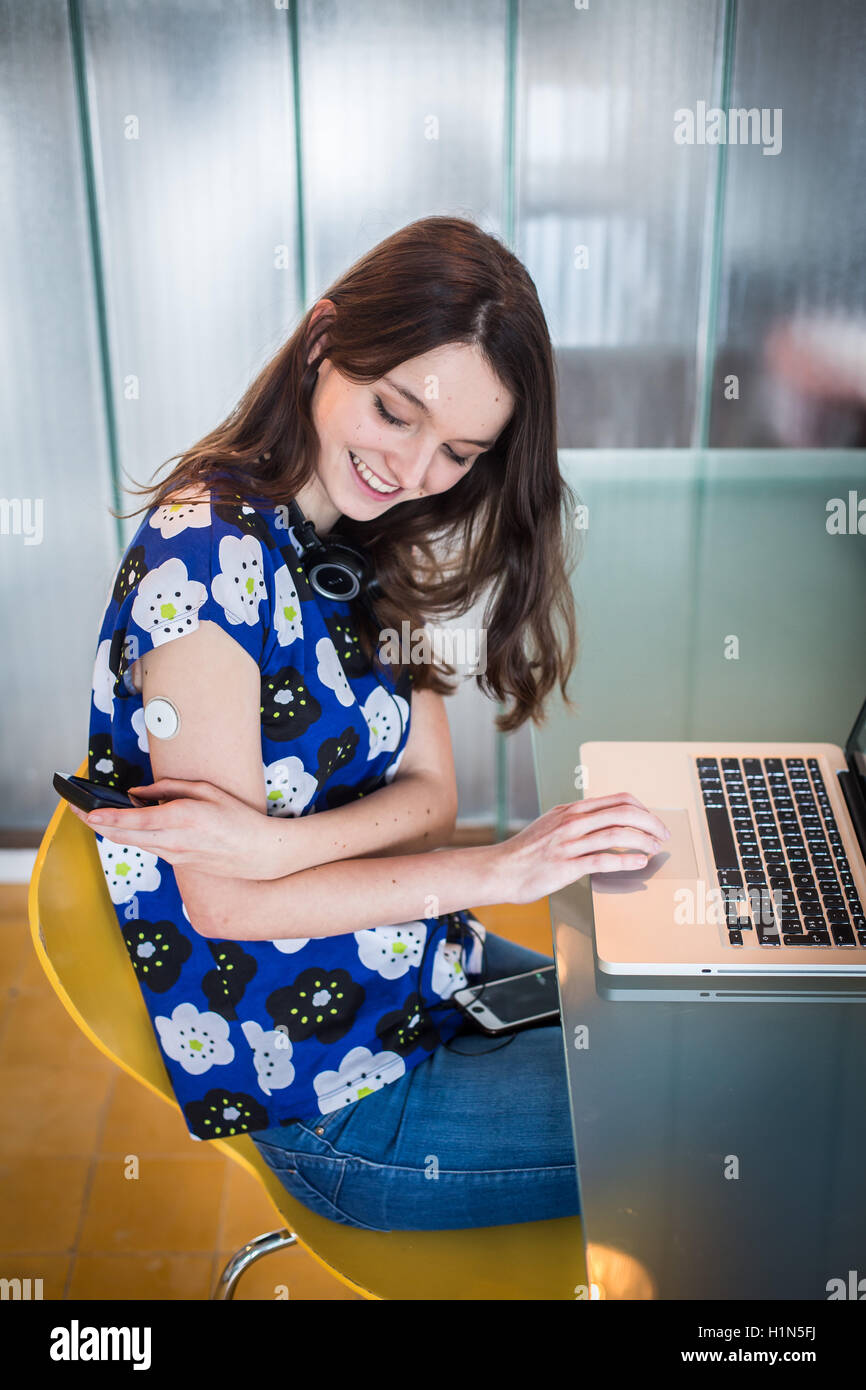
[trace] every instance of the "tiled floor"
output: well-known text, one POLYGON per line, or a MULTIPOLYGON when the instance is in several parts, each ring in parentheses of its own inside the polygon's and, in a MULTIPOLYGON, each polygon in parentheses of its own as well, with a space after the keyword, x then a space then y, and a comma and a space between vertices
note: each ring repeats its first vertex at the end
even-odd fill
MULTIPOLYGON (((73 1024, 46 981, 30 941, 26 911, 26 884, 0 885, 0 1083, 5 1121, 0 1128, 0 1278, 41 1279, 44 1299, 207 1299, 227 1258, 253 1236, 279 1227, 279 1217, 256 1181, 234 1163, 190 1140, 178 1110, 157 1098, 106 1059, 73 1024)), ((263 1258, 242 1276, 236 1299, 274 1299, 274 1285, 285 1284, 293 1300, 352 1299, 358 1298, 298 1246, 263 1258)), ((490 929, 530 947, 553 954, 547 900, 524 907, 503 906, 478 909, 476 915, 490 929)))

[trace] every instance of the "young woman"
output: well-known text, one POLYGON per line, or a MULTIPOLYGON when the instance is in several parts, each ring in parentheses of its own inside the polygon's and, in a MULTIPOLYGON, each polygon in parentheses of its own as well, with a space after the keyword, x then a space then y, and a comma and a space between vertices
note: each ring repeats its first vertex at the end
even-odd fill
POLYGON ((554 369, 548 333, 532 280, 518 260, 495 239, 463 219, 431 217, 408 226, 375 247, 325 293, 221 426, 199 442, 158 486, 117 571, 98 638, 90 726, 89 777, 130 792, 142 808, 90 814, 109 892, 190 1135, 200 1141, 246 1132, 295 1198, 336 1221, 372 1230, 458 1228, 556 1217, 579 1212, 561 1029, 551 1026, 511 1034, 506 1045, 469 1030, 450 998, 456 988, 551 962, 484 931, 465 905, 532 902, 589 873, 643 864, 665 837, 664 825, 628 793, 559 806, 501 845, 448 849, 458 806, 445 703, 451 668, 382 660, 383 634, 463 612, 485 597, 486 665, 478 685, 505 705, 501 729, 540 719, 546 696, 567 682, 576 647, 563 535, 571 531, 556 452, 554 369), (356 599, 334 599, 314 585, 305 543, 338 535, 365 552, 369 582, 356 599))

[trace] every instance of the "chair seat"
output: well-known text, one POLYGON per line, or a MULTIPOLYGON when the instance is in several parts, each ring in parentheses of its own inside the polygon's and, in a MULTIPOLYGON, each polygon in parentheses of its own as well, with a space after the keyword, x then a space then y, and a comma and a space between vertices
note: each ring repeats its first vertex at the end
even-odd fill
MULTIPOLYGON (((259 1179, 281 1218, 311 1255, 356 1292, 378 1299, 574 1299, 576 1285, 587 1284, 580 1217, 453 1231, 371 1232, 340 1225, 314 1213, 290 1196, 247 1135, 232 1139, 207 1141, 259 1179)), ((73 1020, 106 1056, 173 1106, 177 1106, 141 992, 129 960, 106 885, 94 834, 61 802, 46 830, 32 876, 28 902, 31 936, 44 971, 73 1020)), ((86 759, 77 774, 87 776, 86 759)))

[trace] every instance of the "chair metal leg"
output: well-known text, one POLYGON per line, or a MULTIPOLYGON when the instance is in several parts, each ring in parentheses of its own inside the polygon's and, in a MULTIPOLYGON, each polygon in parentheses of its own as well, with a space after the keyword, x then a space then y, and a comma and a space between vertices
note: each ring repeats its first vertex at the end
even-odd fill
POLYGON ((251 1265, 265 1255, 297 1243, 297 1236, 284 1228, 254 1238, 231 1257, 223 1270, 211 1300, 229 1300, 233 1299, 237 1283, 242 1273, 251 1265))

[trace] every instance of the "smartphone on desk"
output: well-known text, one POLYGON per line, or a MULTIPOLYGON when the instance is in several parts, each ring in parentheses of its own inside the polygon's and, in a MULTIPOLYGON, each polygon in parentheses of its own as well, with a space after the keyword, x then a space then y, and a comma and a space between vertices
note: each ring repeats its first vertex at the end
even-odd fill
POLYGON ((559 1022, 560 1015, 555 965, 550 965, 509 977, 491 981, 457 991, 450 998, 479 1030, 492 1036, 498 1036, 526 1028, 559 1022))
POLYGON ((85 813, 98 809, 136 808, 141 807, 142 803, 131 798, 127 793, 107 787, 70 773, 55 772, 53 776, 53 786, 60 795, 85 813))

